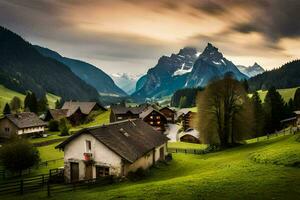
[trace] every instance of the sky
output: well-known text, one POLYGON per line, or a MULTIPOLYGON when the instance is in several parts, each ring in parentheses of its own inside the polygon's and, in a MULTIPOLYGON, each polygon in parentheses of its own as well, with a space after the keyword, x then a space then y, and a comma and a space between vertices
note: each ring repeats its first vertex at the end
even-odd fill
POLYGON ((195 47, 201 52, 209 42, 219 48, 226 58, 238 65, 250 66, 256 61, 266 69, 277 68, 289 61, 299 58, 300 52, 300 0, 153 0, 149 1, 145 0, 0 0, 0 25, 5 27, 17 33, 30 42, 56 51, 64 56, 83 60, 91 63, 110 74, 114 73, 145 74, 149 68, 154 67, 161 56, 176 53, 185 46, 195 47))

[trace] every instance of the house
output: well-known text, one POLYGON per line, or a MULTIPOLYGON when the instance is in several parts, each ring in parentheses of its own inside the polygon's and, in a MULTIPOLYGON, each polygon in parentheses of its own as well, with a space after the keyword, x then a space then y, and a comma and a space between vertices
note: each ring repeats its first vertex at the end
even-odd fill
POLYGON ((152 107, 148 107, 148 108, 144 110, 144 111, 140 113, 139 118, 141 119, 153 127, 158 131, 163 132, 166 130, 167 123, 167 119, 166 118, 160 111, 156 110, 152 107))
POLYGON ((175 123, 175 118, 176 112, 170 108, 169 107, 165 107, 163 108, 162 108, 159 110, 166 118, 169 124, 170 123, 175 123))
POLYGON ((187 130, 182 132, 178 134, 179 141, 183 142, 194 143, 200 143, 200 136, 199 132, 195 129, 189 128, 191 129, 187 129, 187 130))
POLYGON ((288 127, 290 126, 300 129, 300 111, 294 111, 295 116, 290 118, 286 119, 280 121, 283 126, 288 127))
POLYGON ((45 117, 45 121, 50 121, 51 119, 55 120, 59 120, 62 118, 67 118, 69 122, 73 125, 77 125, 84 122, 87 117, 88 116, 93 112, 101 111, 105 111, 106 109, 98 103, 96 102, 84 102, 68 101, 70 102, 65 102, 62 108, 60 109, 49 109, 45 117))
POLYGON ((60 144, 56 148, 60 149, 64 151, 64 169, 65 177, 67 182, 76 182, 74 181, 96 178, 111 175, 121 177, 128 175, 129 172, 133 172, 140 168, 146 169, 153 165, 160 160, 164 160, 167 153, 167 144, 168 138, 156 131, 141 119, 136 119, 134 120, 127 120, 113 123, 106 125, 84 129, 76 133, 60 144))
POLYGON ((191 111, 188 111, 187 113, 183 115, 182 120, 182 124, 184 131, 185 131, 191 128, 194 128, 195 124, 194 126, 194 121, 196 120, 194 120, 196 117, 196 113, 191 111))
POLYGON ((44 120, 45 121, 55 120, 59 121, 60 119, 68 117, 67 116, 68 110, 66 109, 49 109, 46 114, 44 120))
POLYGON ((44 129, 46 125, 46 123, 40 119, 39 118, 35 113, 29 112, 24 112, 22 113, 12 114, 8 114, 3 117, 0 121, 0 137, 3 138, 10 138, 14 136, 28 136, 39 135, 44 133, 44 129))
POLYGON ((178 110, 176 114, 175 121, 177 122, 181 122, 183 118, 183 116, 189 112, 190 110, 190 108, 184 108, 179 110, 178 110))
POLYGON ((129 107, 118 105, 111 106, 110 121, 111 122, 122 121, 128 119, 135 119, 139 118, 140 113, 144 111, 148 106, 149 105, 144 104, 143 105, 135 107, 129 107))

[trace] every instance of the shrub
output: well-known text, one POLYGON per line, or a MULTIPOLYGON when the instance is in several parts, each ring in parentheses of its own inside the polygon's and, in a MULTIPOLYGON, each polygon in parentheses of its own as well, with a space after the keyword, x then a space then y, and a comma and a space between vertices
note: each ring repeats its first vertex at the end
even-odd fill
POLYGON ((69 133, 70 125, 67 119, 66 118, 62 118, 59 123, 59 129, 61 133, 60 135, 62 136, 66 136, 70 134, 69 133))
POLYGON ((36 165, 39 163, 40 159, 39 153, 36 147, 34 147, 31 143, 26 140, 20 139, 16 139, 18 140, 14 140, 9 143, 4 145, 0 150, 0 158, 1 162, 5 168, 6 169, 13 172, 19 172, 21 176, 23 170, 27 169, 36 165))
POLYGON ((56 120, 50 120, 48 125, 49 131, 59 131, 59 122, 56 120))
POLYGON ((148 176, 149 175, 149 171, 147 168, 146 170, 142 168, 138 168, 135 172, 129 172, 128 174, 128 178, 133 181, 136 181, 141 180, 148 176))

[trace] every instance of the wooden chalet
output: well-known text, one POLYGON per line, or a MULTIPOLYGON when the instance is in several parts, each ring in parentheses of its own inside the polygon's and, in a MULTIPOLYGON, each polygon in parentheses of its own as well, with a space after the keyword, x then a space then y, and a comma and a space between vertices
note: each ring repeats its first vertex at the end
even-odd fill
POLYGON ((168 123, 175 123, 175 119, 176 113, 175 111, 168 107, 163 107, 165 108, 161 108, 159 111, 166 117, 168 123))
POLYGON ((119 105, 113 105, 115 106, 111 106, 110 121, 110 122, 114 122, 121 121, 129 119, 135 119, 139 118, 140 113, 141 113, 149 106, 147 105, 143 105, 135 107, 127 107, 119 105))
POLYGON ((40 135, 44 133, 44 128, 45 130, 46 123, 39 118, 35 113, 29 112, 24 112, 22 113, 12 114, 8 114, 4 116, 4 117, 0 119, 0 137, 3 138, 10 138, 16 136, 23 136, 27 137, 29 136, 40 135))
POLYGON ((148 108, 141 113, 140 112, 139 118, 140 118, 147 123, 153 127, 158 131, 163 132, 166 130, 167 123, 167 119, 164 115, 164 114, 157 110, 156 110, 152 107, 148 107, 148 108))
POLYGON ((188 129, 187 130, 182 132, 178 134, 179 139, 181 142, 196 143, 200 143, 200 136, 199 132, 195 129, 190 129, 192 128, 188 129))
POLYGON ((194 120, 196 117, 196 113, 191 111, 188 111, 187 113, 183 115, 182 120, 182 124, 184 131, 185 131, 191 128, 194 128, 194 120))
POLYGON ((294 127, 298 129, 300 129, 300 111, 294 111, 295 116, 290 118, 286 119, 280 121, 283 126, 286 127, 294 127))
POLYGON ((67 118, 69 122, 73 125, 77 125, 84 122, 87 116, 88 116, 93 112, 101 111, 105 111, 106 109, 98 103, 96 102, 82 102, 68 101, 70 102, 65 102, 62 108, 60 109, 52 109, 48 110, 45 117, 45 121, 55 120, 59 120, 62 118, 67 118))

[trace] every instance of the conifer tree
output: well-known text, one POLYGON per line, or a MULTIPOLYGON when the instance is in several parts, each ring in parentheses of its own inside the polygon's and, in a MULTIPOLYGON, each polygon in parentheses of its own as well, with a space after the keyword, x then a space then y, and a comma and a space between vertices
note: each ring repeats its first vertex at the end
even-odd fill
POLYGON ((300 88, 297 88, 297 89, 294 95, 294 109, 296 110, 300 110, 300 88))
POLYGON ((3 114, 11 114, 11 110, 9 105, 10 104, 6 103, 3 111, 3 114))
POLYGON ((252 95, 251 100, 253 105, 254 113, 254 130, 257 138, 258 137, 262 135, 263 135, 264 121, 265 121, 264 116, 265 116, 263 108, 262 102, 258 93, 256 92, 254 92, 253 97, 252 95))

